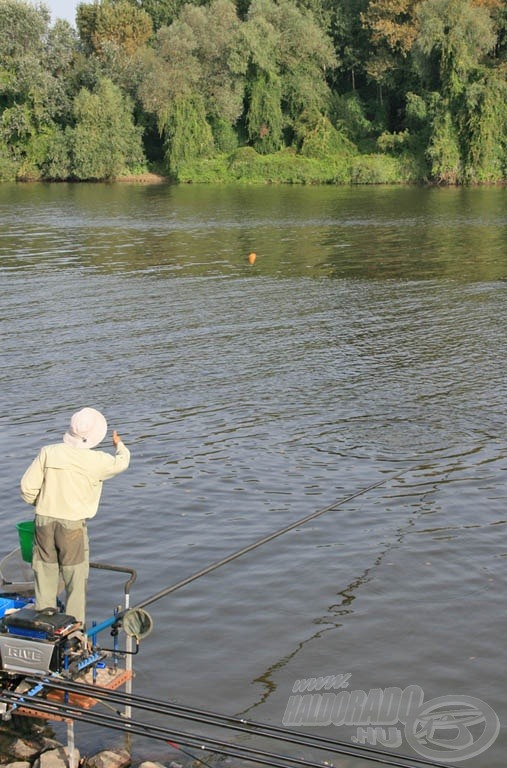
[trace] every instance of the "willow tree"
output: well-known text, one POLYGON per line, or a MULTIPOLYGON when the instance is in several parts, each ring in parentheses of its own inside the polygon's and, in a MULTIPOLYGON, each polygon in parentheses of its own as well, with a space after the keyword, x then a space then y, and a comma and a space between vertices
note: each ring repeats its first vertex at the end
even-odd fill
POLYGON ((326 112, 330 93, 325 74, 334 68, 337 62, 331 39, 315 21, 310 12, 300 8, 291 0, 254 0, 249 9, 248 16, 242 31, 249 57, 248 80, 248 100, 246 118, 249 142, 260 152, 271 152, 284 144, 292 142, 295 126, 304 112, 319 114, 326 112))
POLYGON ((263 155, 278 151, 283 145, 283 133, 284 121, 281 104, 282 100, 282 92, 281 79, 276 73, 258 72, 254 78, 250 80, 248 87, 248 111, 246 117, 247 134, 250 143, 256 151, 263 155))
POLYGON ((104 77, 99 83, 94 93, 83 87, 76 98, 74 107, 76 123, 72 133, 72 176, 81 180, 112 180, 125 173, 133 172, 144 165, 144 157, 141 140, 141 129, 134 124, 130 99, 123 94, 120 88, 104 77))
POLYGON ((418 33, 415 44, 416 56, 423 79, 431 88, 452 99, 460 96, 473 73, 482 60, 485 54, 493 48, 496 40, 491 17, 485 7, 475 5, 469 0, 424 0, 418 8, 418 33))
POLYGON ((492 105, 490 100, 503 99, 501 88, 488 96, 489 106, 486 111, 476 107, 482 99, 487 81, 480 76, 485 55, 493 49, 496 40, 492 20, 486 7, 474 5, 470 0, 424 0, 418 8, 419 33, 414 45, 415 60, 429 97, 431 126, 428 154, 431 162, 431 175, 439 181, 464 181, 471 175, 467 168, 472 158, 487 155, 478 148, 483 138, 487 141, 496 127, 490 122, 501 109, 502 104, 492 105), (456 162, 457 153, 459 157, 459 168, 456 162))
POLYGON ((158 31, 152 52, 145 57, 143 78, 138 92, 144 109, 155 115, 165 144, 165 152, 170 174, 176 174, 182 163, 212 155, 217 145, 231 143, 233 128, 242 112, 243 106, 246 60, 242 53, 239 34, 240 24, 234 5, 230 0, 216 0, 207 7, 184 6, 178 20, 158 31), (224 136, 228 129, 229 137, 224 136))
POLYGON ((168 172, 175 177, 181 164, 210 152, 212 148, 212 139, 210 126, 207 122, 203 101, 198 92, 199 64, 194 52, 194 39, 190 29, 180 27, 176 35, 172 24, 171 27, 163 27, 157 34, 154 49, 146 53, 138 95, 145 111, 155 117, 160 135, 164 144, 164 153, 168 172))
POLYGON ((474 5, 485 7, 489 12, 492 19, 496 36, 496 42, 493 54, 495 58, 505 63, 507 60, 507 3, 503 0, 473 0, 474 5))
POLYGON ((245 79, 247 60, 240 33, 241 25, 234 3, 229 0, 214 0, 209 6, 197 6, 190 4, 184 6, 178 20, 174 25, 176 33, 180 25, 184 25, 192 31, 195 48, 194 52, 199 64, 199 72, 196 88, 203 100, 206 118, 212 129, 215 144, 219 150, 228 150, 234 147, 233 131, 242 113, 245 93, 245 79))
POLYGON ((466 136, 464 155, 465 180, 470 182, 499 181, 505 179, 507 174, 507 82, 501 70, 484 68, 477 73, 476 79, 467 85, 464 96, 463 132, 466 136))

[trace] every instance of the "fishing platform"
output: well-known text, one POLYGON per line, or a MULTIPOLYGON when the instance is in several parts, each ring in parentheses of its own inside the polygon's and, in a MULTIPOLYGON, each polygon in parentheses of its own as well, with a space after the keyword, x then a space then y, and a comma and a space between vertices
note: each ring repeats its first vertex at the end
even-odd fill
MULTIPOLYGON (((0 718, 9 720, 15 715, 67 723, 69 755, 73 757, 74 749, 73 727, 75 710, 90 711, 100 700, 94 692, 118 690, 123 687, 127 695, 131 693, 133 674, 132 658, 138 651, 140 639, 149 634, 152 628, 151 617, 144 611, 129 608, 131 586, 136 580, 136 570, 109 564, 90 563, 90 568, 125 573, 128 577, 124 584, 123 606, 112 611, 110 617, 100 623, 94 622, 88 630, 72 616, 65 614, 61 602, 58 608, 39 611, 35 607, 33 573, 30 562, 31 552, 25 547, 20 535, 20 548, 12 551, 0 561, 0 684, 2 691, 0 706, 0 718), (83 692, 68 692, 47 686, 56 681, 83 686, 83 692), (109 634, 108 648, 103 647, 102 640, 107 630, 109 634)), ((130 718, 131 712, 128 704, 123 715, 130 718)))
MULTIPOLYGON (((123 605, 115 608, 107 619, 86 628, 62 610, 35 610, 33 572, 31 566, 31 544, 24 546, 20 532, 20 547, 0 560, 0 719, 9 720, 14 714, 67 722, 69 768, 75 768, 74 722, 83 722, 126 733, 128 739, 138 735, 163 742, 209 768, 211 764, 187 749, 240 760, 273 768, 332 768, 331 756, 338 755, 398 768, 448 768, 448 763, 436 763, 416 755, 404 755, 373 746, 319 736, 278 726, 132 694, 132 660, 139 650, 140 642, 152 632, 153 623, 145 607, 284 534, 387 482, 385 478, 258 540, 165 588, 131 608, 130 589, 137 577, 133 569, 108 564, 90 563, 90 568, 126 574, 123 605), (163 716, 168 723, 162 725, 132 717, 132 708, 158 717, 163 716), (297 755, 278 752, 281 744, 297 746, 297 755), (206 726, 201 734, 188 730, 189 723, 206 726), (108 712, 95 712, 96 704, 104 705, 108 712), (176 725, 181 719, 187 723, 183 731, 176 725), (306 757, 301 757, 301 750, 309 750, 306 757), (103 643, 106 632, 110 637, 103 643)), ((399 478, 406 470, 390 479, 399 478)))

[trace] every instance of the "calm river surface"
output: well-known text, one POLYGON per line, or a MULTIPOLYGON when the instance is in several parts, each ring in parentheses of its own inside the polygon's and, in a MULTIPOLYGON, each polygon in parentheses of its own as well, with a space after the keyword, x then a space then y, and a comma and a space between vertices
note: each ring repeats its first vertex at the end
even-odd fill
MULTIPOLYGON (((271 532, 384 479, 385 483, 149 606, 156 627, 136 659, 134 692, 280 725, 296 679, 349 673, 349 691, 420 685, 426 699, 473 696, 489 704, 503 727, 494 745, 462 763, 473 768, 504 768, 507 746, 505 697, 507 572, 507 189, 303 188, 272 187, 244 189, 126 185, 5 185, 0 185, 1 408, 0 531, 3 555, 17 545, 15 523, 31 515, 18 494, 19 477, 43 444, 60 440, 72 412, 87 404, 100 408, 133 451, 130 471, 105 484, 101 509, 90 525, 93 560, 133 566, 139 574, 131 596, 134 604, 271 532), (253 267, 246 260, 252 250, 258 255, 253 267)), ((93 573, 90 584, 89 619, 105 620, 122 597, 122 582, 93 573)), ((122 736, 77 724, 76 739, 83 752, 120 741, 122 736)), ((137 741, 133 749, 143 756, 166 761, 176 756, 160 743, 137 741)), ((358 727, 330 725, 313 732, 353 743, 358 727)), ((350 768, 373 766, 364 759, 339 758, 335 763, 350 768)), ((398 751, 414 755, 398 723, 403 741, 398 751)))

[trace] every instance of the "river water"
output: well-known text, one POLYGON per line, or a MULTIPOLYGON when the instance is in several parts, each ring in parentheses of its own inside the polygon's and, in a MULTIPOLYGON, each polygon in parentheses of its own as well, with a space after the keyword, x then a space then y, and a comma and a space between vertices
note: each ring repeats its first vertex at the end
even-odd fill
MULTIPOLYGON (((349 691, 421 686, 425 700, 473 697, 490 705, 504 726, 507 714, 504 692, 507 540, 505 423, 507 358, 507 189, 305 188, 232 188, 123 185, 0 185, 1 407, 0 530, 3 552, 17 546, 15 523, 31 515, 18 494, 19 477, 42 445, 60 440, 72 412, 87 404, 101 409, 132 450, 129 472, 105 484, 100 512, 90 524, 93 560, 133 566, 139 574, 131 596, 134 604, 275 530, 332 504, 336 508, 149 606, 155 627, 135 661, 135 692, 281 725, 296 679, 349 674, 349 691), (337 502, 384 479, 384 483, 342 504, 337 502), (253 267, 246 258, 251 251, 258 255, 253 267)), ((94 572, 89 583, 89 617, 102 621, 122 599, 122 582, 94 572)), ((479 768, 504 768, 507 737, 503 729, 491 747, 462 763, 479 768)), ((76 739, 83 752, 119 741, 122 737, 78 725, 76 739)), ((313 732, 353 743, 358 726, 314 726, 313 732)), ((169 759, 165 745, 139 740, 133 750, 155 759, 169 759)), ((340 767, 367 768, 371 761, 343 758, 340 767)), ((398 723, 403 740, 399 752, 413 754, 398 723)), ((456 760, 457 748, 443 752, 456 760)))

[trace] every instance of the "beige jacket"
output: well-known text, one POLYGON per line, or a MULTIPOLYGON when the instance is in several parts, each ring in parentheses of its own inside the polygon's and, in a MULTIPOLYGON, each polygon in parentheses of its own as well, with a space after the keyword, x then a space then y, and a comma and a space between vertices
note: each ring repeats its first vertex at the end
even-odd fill
POLYGON ((130 450, 121 442, 117 444, 115 456, 102 451, 70 447, 63 443, 45 446, 26 471, 21 480, 21 496, 27 503, 35 505, 36 514, 68 520, 80 520, 94 517, 97 511, 104 481, 126 470, 130 461, 130 450))

